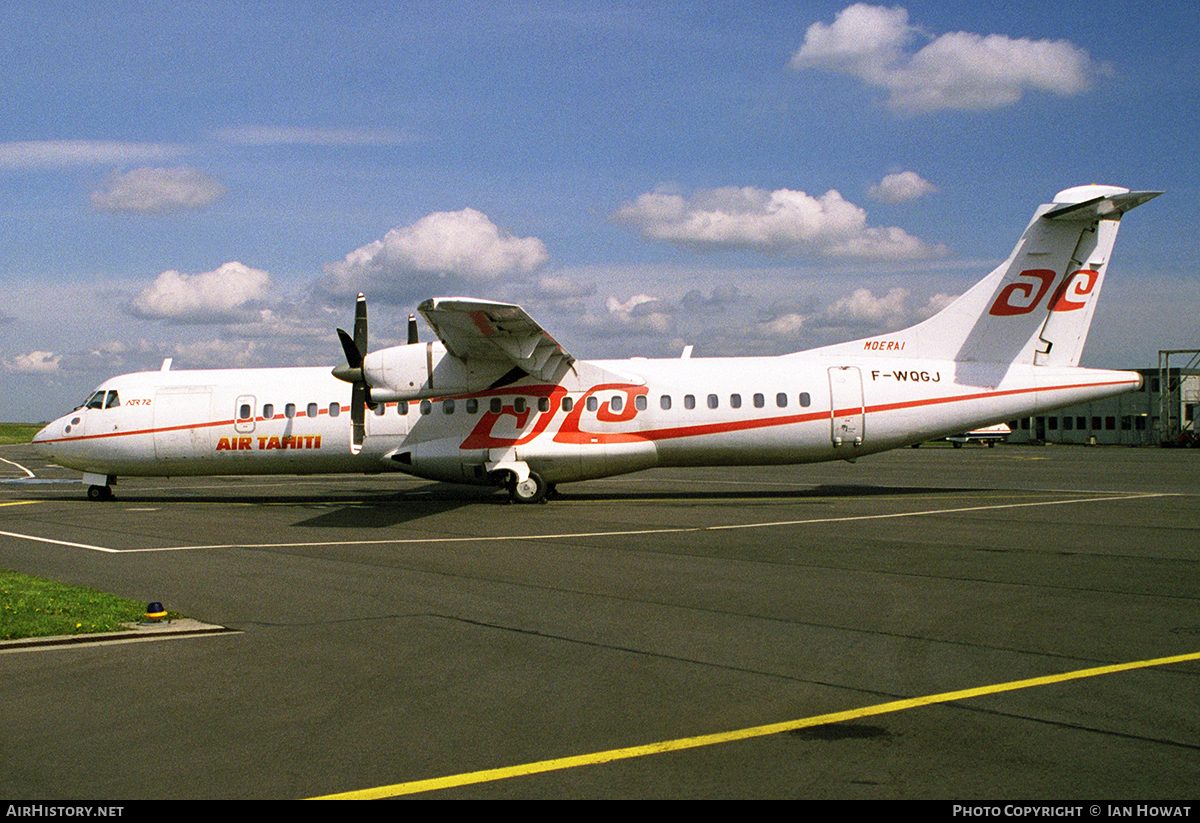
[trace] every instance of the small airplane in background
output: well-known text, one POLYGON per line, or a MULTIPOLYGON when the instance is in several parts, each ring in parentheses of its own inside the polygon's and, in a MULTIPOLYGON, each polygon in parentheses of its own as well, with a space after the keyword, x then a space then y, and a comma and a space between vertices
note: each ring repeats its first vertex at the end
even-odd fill
POLYGON ((80 470, 92 500, 110 499, 118 476, 147 476, 398 472, 438 481, 505 486, 515 503, 540 503, 557 485, 660 467, 791 464, 855 458, 1136 389, 1142 377, 1132 372, 1083 369, 1078 366, 1122 214, 1160 194, 1091 184, 1065 190, 1037 210, 1009 258, 940 313, 908 329, 788 355, 738 358, 690 358, 690 346, 682 358, 585 361, 570 355, 518 305, 459 297, 429 299, 417 308, 439 339, 419 343, 410 317, 409 344, 369 351, 366 298, 358 296, 353 335, 337 330, 346 361, 335 368, 172 370, 168 359, 161 370, 114 377, 99 386, 82 406, 46 426, 32 441, 41 454, 60 465, 80 470))

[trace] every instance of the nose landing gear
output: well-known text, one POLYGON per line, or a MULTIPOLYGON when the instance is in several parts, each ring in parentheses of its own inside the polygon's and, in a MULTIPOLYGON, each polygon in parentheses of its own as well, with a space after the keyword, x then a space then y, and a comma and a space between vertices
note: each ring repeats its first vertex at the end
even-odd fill
POLYGON ((106 485, 89 485, 87 492, 88 499, 92 501, 105 501, 114 499, 114 495, 110 486, 106 485))
POLYGON ((114 499, 112 486, 118 480, 115 476, 90 473, 85 473, 82 480, 87 487, 87 498, 92 501, 106 501, 114 499))

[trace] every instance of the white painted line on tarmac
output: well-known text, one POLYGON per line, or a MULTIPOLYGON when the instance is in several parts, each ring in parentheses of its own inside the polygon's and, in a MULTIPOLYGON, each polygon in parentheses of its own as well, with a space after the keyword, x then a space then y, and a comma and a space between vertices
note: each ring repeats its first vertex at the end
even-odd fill
POLYGON ((123 550, 48 538, 25 534, 5 531, 0 531, 0 536, 5 536, 20 539, 75 548, 81 548, 93 551, 112 554, 121 553, 123 550))
POLYGON ((535 534, 484 535, 480 536, 324 541, 298 541, 263 543, 233 543, 117 549, 5 531, 0 531, 0 536, 4 536, 113 554, 122 553, 146 553, 230 549, 266 549, 385 545, 426 545, 512 541, 534 541, 715 532, 893 519, 1088 503, 1122 501, 1177 496, 1169 493, 1139 493, 1042 501, 922 510, 881 514, 786 520, 724 525, 656 528, 624 530, 535 534))
POLYGON ((786 527, 790 526, 864 521, 1000 510, 1033 507, 1117 501, 1173 496, 1165 493, 1145 493, 1070 499, 923 510, 882 514, 788 520, 713 526, 700 526, 522 535, 518 534, 430 538, 402 538, 367 540, 318 541, 258 543, 237 543, 158 547, 118 550, 126 553, 185 551, 237 548, 248 549, 308 548, 347 546, 441 544, 508 541, 530 541, 676 534, 786 527))
POLYGON ((24 471, 27 477, 31 478, 35 477, 34 473, 26 467, 14 461, 0 457, 0 462, 6 463, 24 471))

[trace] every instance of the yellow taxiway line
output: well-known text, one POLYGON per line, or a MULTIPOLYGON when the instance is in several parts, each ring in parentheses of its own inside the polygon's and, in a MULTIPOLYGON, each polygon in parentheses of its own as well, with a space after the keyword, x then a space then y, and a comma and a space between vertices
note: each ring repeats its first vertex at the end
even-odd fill
POLYGON ((1133 670, 1200 660, 1200 652, 1174 656, 1116 664, 894 701, 833 713, 719 733, 671 740, 630 747, 403 783, 323 796, 311 799, 381 799, 502 780, 511 778, 678 751, 778 734, 785 732, 921 707, 1133 670))

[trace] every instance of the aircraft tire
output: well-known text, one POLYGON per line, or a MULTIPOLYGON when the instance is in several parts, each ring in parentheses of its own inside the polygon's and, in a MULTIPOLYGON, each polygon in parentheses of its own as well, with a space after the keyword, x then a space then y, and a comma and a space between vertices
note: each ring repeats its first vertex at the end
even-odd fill
POLYGON ((524 504, 532 504, 544 502, 548 491, 548 484, 537 474, 531 472, 527 480, 523 482, 514 484, 509 488, 510 498, 513 502, 524 504))
POLYGON ((87 491, 88 499, 92 501, 103 501, 113 499, 113 494, 111 488, 106 485, 90 485, 87 491))

